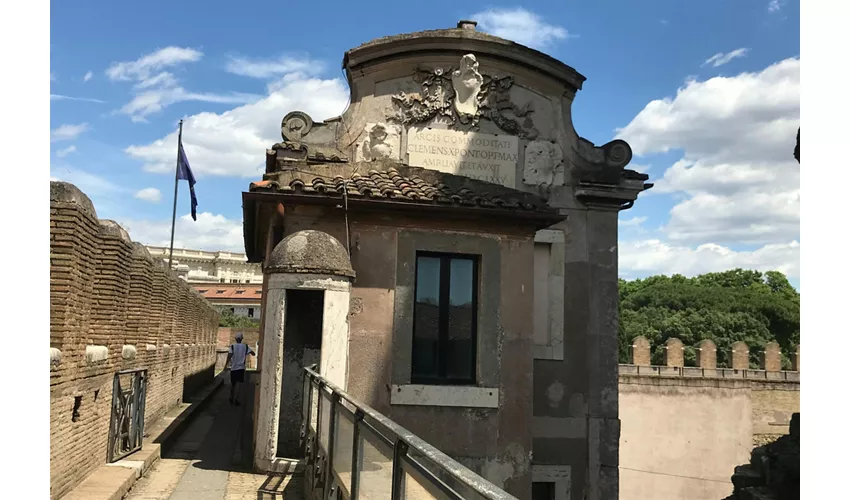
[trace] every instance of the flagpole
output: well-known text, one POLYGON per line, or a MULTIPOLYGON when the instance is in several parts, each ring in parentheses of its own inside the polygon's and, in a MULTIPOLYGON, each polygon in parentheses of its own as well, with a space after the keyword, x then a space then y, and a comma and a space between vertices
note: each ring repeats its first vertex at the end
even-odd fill
POLYGON ((177 160, 175 170, 174 194, 173 203, 173 210, 171 232, 171 239, 169 252, 168 269, 172 270, 172 262, 176 217, 176 213, 178 189, 180 154, 180 147, 182 140, 182 132, 183 120, 181 119, 179 123, 178 144, 177 160))

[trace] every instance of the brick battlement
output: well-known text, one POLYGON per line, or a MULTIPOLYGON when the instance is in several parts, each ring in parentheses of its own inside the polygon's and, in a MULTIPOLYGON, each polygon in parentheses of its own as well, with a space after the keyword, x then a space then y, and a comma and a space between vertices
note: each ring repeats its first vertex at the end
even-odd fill
POLYGON ((662 347, 664 365, 651 367, 651 344, 644 336, 637 336, 632 341, 629 365, 621 365, 620 373, 624 373, 624 366, 632 366, 636 369, 626 368, 625 371, 635 371, 631 374, 651 375, 668 374, 682 376, 704 376, 709 372, 711 377, 730 378, 760 378, 764 380, 791 380, 794 376, 786 374, 796 373, 796 380, 799 380, 800 364, 800 345, 796 346, 791 357, 791 371, 781 371, 781 353, 779 343, 769 342, 759 354, 760 370, 750 370, 750 347, 745 343, 740 341, 732 344, 728 353, 732 366, 728 368, 717 368, 717 347, 713 341, 707 339, 700 342, 696 347, 696 367, 684 367, 684 344, 678 338, 669 338, 662 347))
POLYGON ((50 182, 50 300, 51 498, 60 498, 96 468, 106 462, 113 378, 117 370, 148 369, 145 424, 154 421, 178 404, 186 393, 212 380, 219 315, 212 305, 159 260, 154 259, 143 245, 134 242, 116 222, 99 219, 89 198, 73 185, 61 182, 50 182))

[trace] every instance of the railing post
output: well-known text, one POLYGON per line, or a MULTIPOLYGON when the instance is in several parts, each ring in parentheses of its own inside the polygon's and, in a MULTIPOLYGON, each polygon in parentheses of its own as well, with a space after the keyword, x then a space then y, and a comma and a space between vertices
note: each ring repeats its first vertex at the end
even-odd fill
POLYGON ((330 496, 334 491, 333 460, 333 454, 335 437, 335 425, 337 420, 336 409, 339 397, 334 390, 331 396, 331 402, 329 416, 330 416, 329 427, 328 445, 326 465, 326 486, 330 489, 325 491, 324 492, 324 498, 331 498, 330 496))
POLYGON ((360 408, 356 408, 354 416, 353 433, 352 459, 351 463, 352 465, 350 491, 350 496, 351 500, 357 500, 359 496, 360 460, 362 455, 360 448, 360 424, 364 417, 364 413, 360 408))
POLYGON ((400 439, 397 439, 394 447, 393 462, 392 487, 392 492, 391 496, 392 500, 403 500, 403 486, 402 482, 403 478, 402 462, 402 458, 407 452, 407 444, 400 439))
POLYGON ((322 417, 323 381, 319 379, 317 386, 318 393, 317 400, 317 412, 316 435, 316 441, 315 445, 316 451, 315 457, 316 462, 313 467, 313 474, 314 476, 313 487, 318 486, 321 482, 320 472, 322 471, 319 463, 322 459, 321 439, 322 433, 322 417))
POLYGON ((309 452, 309 432, 312 416, 312 389, 313 387, 312 378, 309 372, 304 371, 304 379, 306 382, 306 391, 302 390, 302 430, 301 434, 302 442, 301 444, 303 453, 307 456, 309 452))

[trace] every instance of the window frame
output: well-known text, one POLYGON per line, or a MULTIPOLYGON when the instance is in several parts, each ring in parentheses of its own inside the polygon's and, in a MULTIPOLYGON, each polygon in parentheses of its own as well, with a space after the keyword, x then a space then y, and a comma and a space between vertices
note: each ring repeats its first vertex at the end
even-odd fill
POLYGON ((417 250, 414 254, 413 305, 413 315, 411 335, 413 341, 416 337, 416 316, 419 261, 420 257, 431 258, 438 258, 440 262, 440 273, 438 305, 437 377, 419 376, 414 372, 414 362, 415 342, 411 342, 410 384, 436 385, 475 386, 479 378, 478 369, 478 318, 480 302, 480 274, 481 256, 476 254, 445 252, 423 251, 417 250), (451 282, 451 260, 463 260, 472 261, 472 303, 473 307, 471 325, 471 378, 451 378, 446 375, 446 362, 448 351, 448 327, 450 302, 449 298, 451 282))

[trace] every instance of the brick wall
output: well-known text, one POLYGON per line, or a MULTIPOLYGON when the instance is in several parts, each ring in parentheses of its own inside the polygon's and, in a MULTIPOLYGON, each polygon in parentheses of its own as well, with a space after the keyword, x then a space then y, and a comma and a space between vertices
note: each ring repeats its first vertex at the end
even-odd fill
POLYGON ((193 289, 165 267, 159 259, 153 259, 143 245, 131 241, 125 231, 112 221, 98 219, 92 202, 72 184, 51 181, 50 192, 51 287, 50 294, 51 498, 60 498, 106 460, 114 372, 142 368, 149 370, 145 415, 146 425, 156 420, 181 401, 184 395, 213 380, 218 315, 214 308, 193 289))
POLYGON ((259 339, 259 328, 240 328, 218 327, 217 347, 222 348, 228 348, 231 344, 235 342, 235 337, 236 333, 241 332, 243 333, 243 342, 247 344, 253 348, 259 339))

